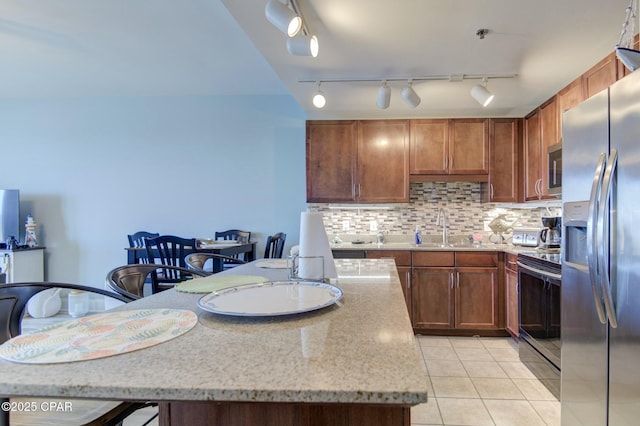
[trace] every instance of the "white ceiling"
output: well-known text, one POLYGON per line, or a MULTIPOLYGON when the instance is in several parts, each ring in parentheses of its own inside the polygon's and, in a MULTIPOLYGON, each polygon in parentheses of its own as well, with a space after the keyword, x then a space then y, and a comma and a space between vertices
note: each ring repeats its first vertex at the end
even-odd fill
POLYGON ((618 41, 628 0, 297 0, 310 31, 321 40, 318 58, 290 56, 285 47, 286 37, 264 18, 265 0, 3 0, 0 4, 0 98, 112 96, 169 96, 228 94, 273 95, 290 93, 311 118, 353 118, 523 116, 611 52, 618 41), (414 87, 423 102, 413 110, 400 99, 401 83, 392 83, 391 106, 386 111, 376 108, 377 83, 323 83, 328 105, 320 111, 310 106, 315 85, 300 80, 412 78, 454 74, 517 74, 515 79, 491 79, 487 87, 497 95, 493 103, 484 109, 469 96, 469 90, 478 80, 414 82, 414 87), (490 29, 483 41, 475 35, 478 28, 490 29))

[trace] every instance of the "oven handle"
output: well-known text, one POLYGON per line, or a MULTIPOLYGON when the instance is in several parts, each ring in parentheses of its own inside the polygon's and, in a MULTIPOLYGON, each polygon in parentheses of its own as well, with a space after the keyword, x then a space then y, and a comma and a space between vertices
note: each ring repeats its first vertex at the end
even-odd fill
POLYGON ((553 278, 559 280, 561 280, 561 274, 558 274, 547 271, 530 266, 522 263, 523 262, 518 261, 517 264, 520 268, 548 277, 553 278))
POLYGON ((599 279, 598 275, 599 271, 598 242, 598 234, 596 229, 598 218, 598 203, 601 202, 601 185, 602 179, 605 169, 606 157, 606 153, 601 153, 599 157, 592 184, 589 203, 587 223, 587 260, 589 271, 589 275, 596 311, 601 324, 606 324, 607 322, 603 305, 603 298, 600 292, 599 279))

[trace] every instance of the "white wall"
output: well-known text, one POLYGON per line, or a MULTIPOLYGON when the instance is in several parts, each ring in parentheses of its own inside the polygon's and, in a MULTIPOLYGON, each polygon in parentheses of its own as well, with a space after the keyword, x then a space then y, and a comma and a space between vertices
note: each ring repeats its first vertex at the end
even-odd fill
POLYGON ((126 262, 127 234, 142 230, 189 237, 212 237, 215 231, 236 228, 251 230, 258 241, 258 257, 262 257, 265 235, 281 231, 287 233, 287 248, 298 241, 300 211, 305 211, 305 117, 298 105, 288 96, 180 97, 0 101, 0 156, 2 160, 0 188, 20 190, 22 224, 27 213, 31 213, 39 224, 39 239, 46 247, 46 280, 102 286, 107 271, 126 262))

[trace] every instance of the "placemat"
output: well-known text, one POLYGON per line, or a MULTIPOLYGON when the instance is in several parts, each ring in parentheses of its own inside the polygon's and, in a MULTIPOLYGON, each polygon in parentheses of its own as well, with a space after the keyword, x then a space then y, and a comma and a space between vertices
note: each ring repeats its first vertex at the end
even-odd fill
POLYGON ((177 291, 189 293, 208 293, 230 287, 249 284, 255 284, 268 281, 267 277, 248 275, 217 275, 216 274, 206 277, 197 278, 179 283, 174 287, 177 291))
POLYGON ((272 269, 284 269, 288 268, 288 263, 287 259, 267 259, 256 262, 255 265, 256 267, 272 269))
POLYGON ((145 309, 102 313, 74 319, 45 327, 34 332, 17 336, 0 345, 0 358, 13 362, 32 364, 63 363, 101 358, 125 353, 153 346, 180 336, 194 327, 197 322, 197 316, 193 311, 173 309, 145 309))

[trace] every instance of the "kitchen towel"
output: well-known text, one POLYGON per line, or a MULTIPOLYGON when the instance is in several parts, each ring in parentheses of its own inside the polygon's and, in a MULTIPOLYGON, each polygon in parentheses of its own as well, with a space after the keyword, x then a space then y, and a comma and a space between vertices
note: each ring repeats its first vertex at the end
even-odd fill
POLYGON ((311 264, 307 265, 303 262, 300 262, 298 276, 307 279, 315 279, 324 277, 326 279, 333 279, 337 278, 337 274, 335 264, 323 222, 323 217, 321 213, 311 212, 301 212, 300 233, 299 256, 303 257, 316 256, 322 256, 324 259, 324 272, 315 270, 311 264))

